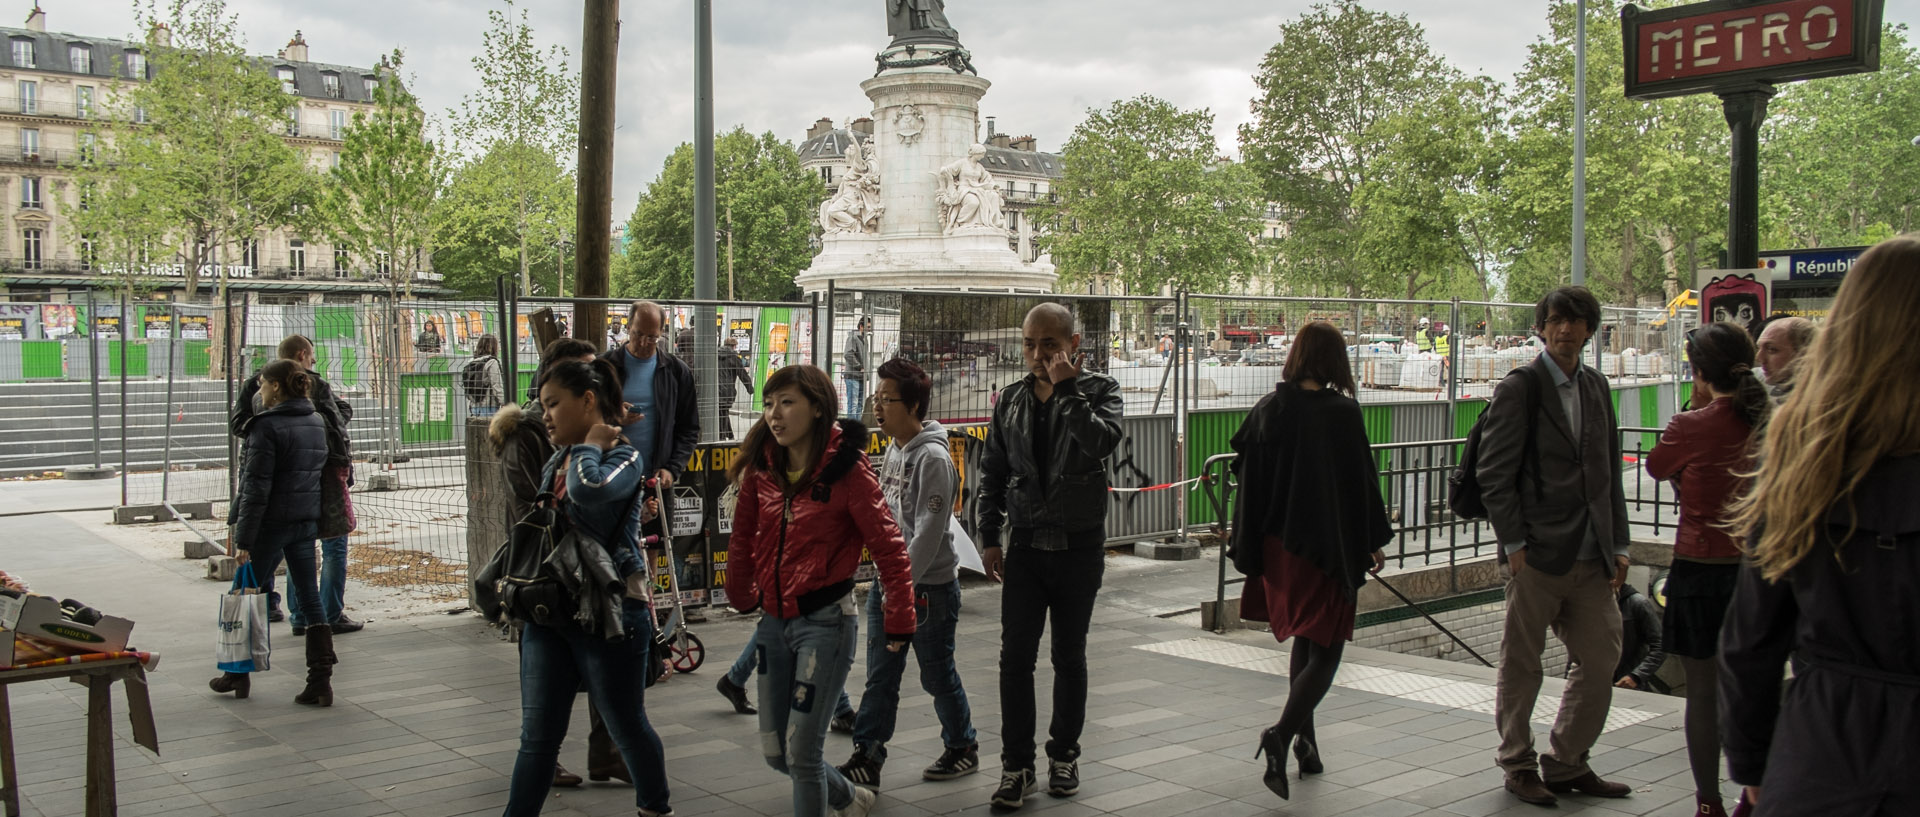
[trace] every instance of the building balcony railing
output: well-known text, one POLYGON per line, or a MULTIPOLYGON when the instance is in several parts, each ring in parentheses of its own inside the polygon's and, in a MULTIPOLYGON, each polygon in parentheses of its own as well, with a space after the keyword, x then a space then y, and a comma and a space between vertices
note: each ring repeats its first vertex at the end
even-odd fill
POLYGON ((1035 192, 1029 191, 1005 191, 1002 196, 1009 202, 1034 203, 1046 203, 1050 204, 1058 202, 1058 195, 1050 191, 1035 192))
POLYGON ((0 164, 19 165, 27 165, 70 166, 78 164, 82 158, 82 151, 75 149, 55 149, 43 148, 31 150, 18 146, 8 146, 0 145, 0 164))
MULTIPOLYGON (((343 282, 386 282, 388 275, 371 271, 355 270, 337 272, 330 267, 324 268, 308 267, 298 271, 289 266, 263 266, 257 268, 236 265, 228 267, 228 279, 284 281, 343 282)), ((75 259, 29 261, 15 253, 0 254, 0 272, 63 275, 108 275, 119 271, 119 266, 104 261, 87 264, 75 259)), ((149 268, 148 276, 158 278, 181 277, 181 265, 157 263, 149 268)), ((430 284, 442 281, 443 275, 429 271, 416 271, 413 275, 414 282, 430 284)), ((213 280, 218 278, 218 267, 210 266, 202 271, 202 280, 213 280)))
POLYGON ((83 105, 73 101, 43 99, 38 97, 0 97, 0 113, 66 119, 89 120, 101 115, 98 103, 90 103, 83 105))

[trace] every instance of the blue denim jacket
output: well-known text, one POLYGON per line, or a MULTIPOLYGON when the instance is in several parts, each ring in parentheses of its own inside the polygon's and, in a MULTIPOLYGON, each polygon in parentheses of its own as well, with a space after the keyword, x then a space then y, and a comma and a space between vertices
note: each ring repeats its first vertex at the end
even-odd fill
POLYGON ((623 443, 604 452, 596 446, 582 443, 556 452, 543 469, 541 486, 551 488, 561 463, 571 457, 566 478, 566 496, 560 504, 569 522, 607 548, 622 578, 645 568, 637 546, 643 502, 641 486, 647 475, 641 456, 633 447, 623 443))

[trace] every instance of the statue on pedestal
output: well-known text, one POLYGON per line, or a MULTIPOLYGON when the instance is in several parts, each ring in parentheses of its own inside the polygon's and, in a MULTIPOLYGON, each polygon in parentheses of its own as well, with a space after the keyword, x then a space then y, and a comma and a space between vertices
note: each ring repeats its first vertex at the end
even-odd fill
POLYGON ((875 148, 871 142, 863 143, 856 141, 848 149, 849 168, 835 194, 820 206, 819 222, 826 235, 849 233, 877 233, 879 219, 885 209, 880 198, 880 175, 875 148))
POLYGON ((1005 230, 1004 200, 994 178, 981 162, 987 153, 984 145, 974 144, 969 149, 967 158, 954 161, 934 172, 941 180, 941 188, 936 197, 944 232, 950 235, 960 231, 1005 230))
POLYGON ((958 35, 944 14, 944 0, 886 0, 889 20, 888 33, 897 41, 906 38, 921 40, 948 40, 958 44, 958 35))

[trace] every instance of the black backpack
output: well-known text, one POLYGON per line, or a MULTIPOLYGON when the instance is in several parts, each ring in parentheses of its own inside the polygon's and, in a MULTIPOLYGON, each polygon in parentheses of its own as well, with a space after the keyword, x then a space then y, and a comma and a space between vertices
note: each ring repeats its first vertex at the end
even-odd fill
POLYGON ((472 404, 478 406, 491 406, 496 405, 491 383, 487 373, 487 364, 495 360, 493 356, 474 357, 461 368, 461 385, 467 400, 472 404))
POLYGON ((547 563, 566 531, 565 515, 556 507, 551 493, 542 493, 537 499, 533 510, 515 524, 507 540, 474 578, 479 611, 490 621, 504 624, 507 620, 530 621, 549 626, 569 618, 573 612, 573 596, 552 572, 547 563))
MULTIPOLYGON (((1487 518, 1489 514, 1477 474, 1480 449, 1489 404, 1487 411, 1483 411, 1467 435, 1460 462, 1449 478, 1448 505, 1458 518, 1474 520, 1487 518)), ((1532 464, 1536 496, 1543 492, 1539 468, 1538 454, 1535 434, 1540 401, 1540 385, 1537 377, 1525 366, 1508 373, 1507 378, 1518 376, 1523 379, 1526 411, 1526 429, 1523 452, 1524 461, 1532 464)))

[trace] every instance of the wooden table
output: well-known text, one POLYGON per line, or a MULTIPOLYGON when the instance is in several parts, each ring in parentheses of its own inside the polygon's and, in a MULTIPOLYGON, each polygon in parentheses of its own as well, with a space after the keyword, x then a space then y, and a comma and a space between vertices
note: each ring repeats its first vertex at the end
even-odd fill
POLYGON ((158 741, 148 694, 145 670, 137 658, 128 657, 91 662, 25 669, 0 669, 0 799, 6 817, 18 817, 20 796, 16 773, 10 704, 7 691, 11 684, 64 677, 88 688, 87 724, 86 817, 111 817, 117 813, 114 754, 115 743, 111 719, 111 686, 117 681, 124 681, 129 714, 135 743, 158 754, 158 741))

